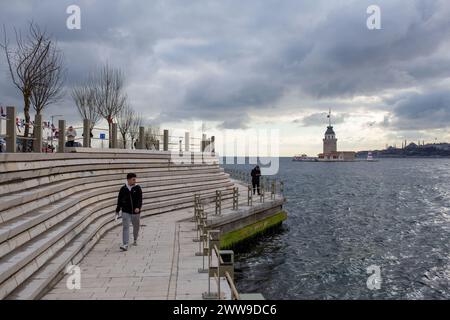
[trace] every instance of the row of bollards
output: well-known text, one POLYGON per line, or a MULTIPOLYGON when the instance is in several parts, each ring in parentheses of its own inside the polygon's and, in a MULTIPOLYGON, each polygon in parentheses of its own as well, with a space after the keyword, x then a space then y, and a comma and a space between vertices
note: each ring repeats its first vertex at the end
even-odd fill
MULTIPOLYGON (((43 116, 40 114, 36 114, 34 123, 27 123, 26 125, 33 127, 33 137, 18 137, 16 132, 17 122, 17 118, 16 107, 12 106, 6 107, 6 133, 5 137, 7 153, 13 153, 17 152, 17 139, 25 141, 24 147, 29 145, 27 141, 32 140, 32 147, 30 151, 35 153, 39 153, 43 151, 43 131, 44 127, 43 116)), ((51 122, 51 129, 58 130, 58 136, 56 140, 58 141, 58 147, 57 152, 62 153, 66 152, 66 121, 62 119, 58 121, 58 127, 53 129, 53 119, 51 122)), ((83 125, 82 129, 83 135, 83 147, 87 148, 91 148, 92 130, 102 130, 104 129, 94 128, 92 122, 88 119, 83 119, 83 125)), ((215 136, 208 138, 203 133, 200 149, 201 152, 215 152, 215 136)), ((111 136, 107 138, 110 140, 110 146, 114 149, 119 148, 118 137, 118 123, 111 123, 111 136)), ((145 142, 146 138, 146 134, 145 127, 141 126, 139 128, 136 149, 146 149, 147 147, 145 142)), ((169 151, 169 130, 165 129, 162 136, 163 151, 169 151)), ((185 132, 185 152, 189 151, 191 138, 189 132, 185 132)), ((160 150, 158 139, 155 144, 156 150, 160 150)), ((53 146, 53 131, 52 130, 51 140, 51 146, 53 146)), ((182 152, 181 139, 180 141, 179 151, 182 152)))

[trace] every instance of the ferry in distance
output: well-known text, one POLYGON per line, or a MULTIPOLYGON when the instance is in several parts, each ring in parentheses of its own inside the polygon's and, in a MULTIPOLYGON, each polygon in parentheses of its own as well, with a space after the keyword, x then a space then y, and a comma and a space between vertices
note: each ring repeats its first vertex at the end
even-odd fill
POLYGON ((303 154, 301 155, 295 155, 292 160, 292 161, 301 162, 318 162, 318 158, 314 157, 308 157, 307 155, 303 154))
POLYGON ((366 161, 371 162, 378 162, 378 160, 374 159, 373 156, 372 152, 368 152, 368 155, 366 161))

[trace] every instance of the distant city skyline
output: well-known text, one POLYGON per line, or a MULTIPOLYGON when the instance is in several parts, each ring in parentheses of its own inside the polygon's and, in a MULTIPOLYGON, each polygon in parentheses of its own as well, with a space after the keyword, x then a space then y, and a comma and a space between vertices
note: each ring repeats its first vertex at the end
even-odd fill
MULTIPOLYGON (((322 151, 322 139, 328 123, 327 115, 330 107, 339 150, 359 151, 385 148, 386 144, 401 147, 401 141, 450 142, 450 57, 447 52, 450 47, 450 3, 443 0, 420 0, 416 1, 382 0, 375 3, 381 8, 382 26, 380 30, 368 30, 366 9, 374 3, 365 0, 323 1, 227 1, 187 4, 183 1, 13 1, 1 9, 0 20, 5 26, 10 39, 14 43, 14 27, 25 31, 27 23, 32 20, 53 35, 65 57, 67 72, 65 99, 57 105, 50 106, 44 113, 48 120, 51 114, 63 114, 67 121, 79 126, 81 122, 70 96, 70 89, 82 81, 99 66, 106 62, 123 70, 127 81, 126 90, 132 107, 144 115, 148 123, 164 128, 189 128, 194 121, 203 121, 208 132, 213 135, 225 130, 234 130, 234 136, 241 137, 249 130, 279 130, 281 156, 304 154, 315 156, 322 151), (81 8, 81 30, 70 30, 66 27, 67 7, 74 4, 81 8)), ((0 105, 17 105, 19 112, 23 107, 23 98, 11 82, 3 51, 0 55, 0 105)))

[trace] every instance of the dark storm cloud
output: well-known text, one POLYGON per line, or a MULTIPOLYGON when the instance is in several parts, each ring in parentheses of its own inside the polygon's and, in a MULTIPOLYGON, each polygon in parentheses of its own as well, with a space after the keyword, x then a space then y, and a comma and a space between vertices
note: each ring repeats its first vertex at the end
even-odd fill
POLYGON ((420 94, 418 93, 412 94, 399 100, 395 105, 393 116, 395 119, 389 125, 393 126, 397 129, 404 130, 420 130, 446 128, 450 128, 450 91, 446 90, 441 90, 420 94))
MULTIPOLYGON (((154 121, 178 121, 184 119, 201 119, 217 121, 222 128, 246 127, 254 114, 262 114, 274 106, 281 115, 285 107, 280 101, 288 92, 299 91, 310 99, 317 99, 319 107, 321 99, 338 99, 362 95, 377 95, 389 90, 426 86, 443 80, 449 75, 450 59, 445 48, 450 46, 450 4, 445 0, 377 1, 382 11, 382 30, 369 31, 366 27, 366 8, 374 2, 367 0, 327 1, 268 0, 230 1, 157 1, 68 1, 47 0, 43 1, 20 1, 3 4, 0 19, 10 30, 13 26, 24 28, 29 20, 36 21, 54 35, 64 53, 68 69, 67 90, 105 62, 123 68, 128 81, 128 92, 134 107, 154 121), (69 31, 65 26, 67 5, 78 4, 82 11, 82 30, 69 31)), ((21 100, 16 89, 10 85, 3 55, 0 59, 0 103, 21 105, 21 100)), ((397 107, 393 114, 404 114, 404 122, 414 121, 407 111, 418 112, 416 100, 421 98, 413 95, 405 97, 409 103, 401 107, 398 100, 379 107, 383 109, 397 107)), ((69 97, 56 108, 71 116, 76 114, 69 97)), ((313 125, 313 116, 302 120, 306 125, 313 125)), ((418 114, 428 119, 428 114, 418 114)))

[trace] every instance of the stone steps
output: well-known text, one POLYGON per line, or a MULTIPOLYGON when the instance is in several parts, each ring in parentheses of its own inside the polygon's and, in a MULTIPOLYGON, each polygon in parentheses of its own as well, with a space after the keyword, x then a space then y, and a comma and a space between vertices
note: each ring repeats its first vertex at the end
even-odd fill
MULTIPOLYGON (((47 173, 41 170, 40 175, 25 179, 16 179, 0 185, 0 199, 3 199, 9 195, 22 191, 30 190, 34 190, 38 187, 46 185, 70 180, 75 181, 82 178, 91 177, 99 177, 115 175, 115 176, 120 175, 125 176, 131 169, 136 173, 153 173, 161 175, 176 173, 183 171, 195 172, 198 170, 208 170, 203 166, 198 165, 184 166, 147 166, 130 168, 129 166, 125 166, 122 168, 115 169, 110 165, 108 166, 98 166, 98 170, 75 170, 78 168, 73 168, 69 171, 65 173, 47 173)), ((212 165, 207 169, 212 170, 217 169, 218 165, 212 165)), ((81 166, 77 169, 83 169, 81 166)), ((3 173, 0 177, 3 179, 3 173)))
MULTIPOLYGON (((0 222, 5 222, 14 218, 22 214, 26 210, 26 206, 31 207, 33 210, 40 207, 39 202, 45 203, 55 200, 43 199, 45 197, 63 197, 68 196, 80 190, 87 190, 99 185, 105 186, 110 185, 122 185, 126 179, 118 178, 118 174, 109 174, 101 176, 92 176, 85 178, 69 179, 59 182, 55 182, 37 186, 33 189, 29 189, 17 192, 0 197, 0 222)), ((195 173, 189 170, 185 171, 159 172, 142 172, 139 176, 139 181, 161 181, 163 178, 166 182, 172 179, 194 177, 202 177, 206 175, 218 174, 216 168, 206 168, 201 170, 197 169, 195 173)))
MULTIPOLYGON (((75 211, 80 209, 102 199, 109 199, 110 203, 115 204, 118 189, 124 183, 120 183, 109 187, 104 187, 103 194, 98 196, 94 189, 91 189, 83 191, 69 197, 63 198, 48 205, 40 209, 34 210, 15 219, 0 224, 0 258, 8 252, 64 219, 75 211), (21 234, 26 230, 27 234, 21 234), (4 242, 8 239, 8 244, 4 242)), ((152 187, 153 181, 140 183, 144 190, 143 196, 146 201, 161 201, 161 196, 168 197, 179 194, 179 190, 201 186, 211 186, 226 182, 226 176, 219 174, 209 176, 196 178, 180 179, 160 182, 160 187, 152 187)), ((227 182, 229 186, 232 183, 227 182)))
MULTIPOLYGON (((36 179, 40 180, 45 177, 49 177, 53 178, 58 175, 69 174, 80 174, 88 172, 97 172, 101 173, 108 170, 125 171, 133 171, 141 169, 147 169, 151 171, 169 170, 188 167, 193 169, 205 167, 205 164, 179 165, 174 165, 170 163, 122 163, 117 161, 104 164, 93 164, 86 159, 82 162, 84 163, 73 166, 52 167, 51 162, 47 162, 48 166, 37 170, 14 171, 10 172, 2 172, 0 179, 0 190, 1 194, 5 194, 9 192, 15 192, 9 188, 20 186, 17 190, 33 187, 36 185, 27 186, 31 182, 35 182, 31 179, 36 179)), ((210 167, 219 166, 216 164, 211 164, 210 167)))
MULTIPOLYGON (((47 230, 43 233, 22 245, 9 254, 2 258, 2 263, 0 267, 0 298, 3 298, 4 289, 10 287, 11 282, 19 285, 33 273, 46 263, 49 258, 56 252, 63 247, 92 223, 92 220, 99 216, 106 215, 113 220, 115 206, 114 204, 107 206, 105 202, 100 201, 94 205, 81 210, 75 215, 71 216, 47 230)), ((143 212, 146 216, 150 213, 154 214, 173 211, 178 209, 192 207, 194 195, 200 191, 208 191, 208 188, 204 188, 186 192, 183 197, 179 196, 175 199, 163 201, 159 201, 154 204, 148 204, 143 206, 143 212)), ((214 189, 226 190, 225 186, 216 185, 214 189)))
POLYGON ((197 154, 181 163, 168 152, 148 151, 133 152, 121 150, 105 150, 80 149, 73 153, 59 154, 0 154, 0 298, 17 299, 33 299, 40 298, 48 288, 62 277, 64 269, 68 263, 78 263, 105 232, 122 222, 114 220, 117 193, 124 180, 125 173, 132 171, 137 173, 139 182, 143 189, 144 204, 141 215, 169 214, 178 210, 192 208, 195 194, 200 194, 203 202, 208 204, 214 201, 216 190, 222 190, 224 204, 230 201, 234 184, 219 166, 216 157, 197 154), (195 162, 199 157, 204 163, 195 162))

